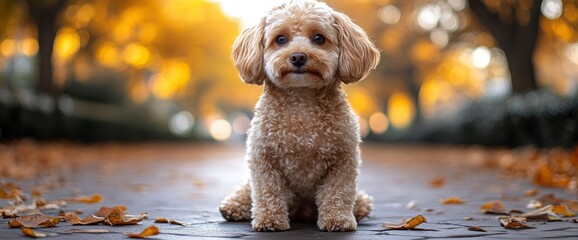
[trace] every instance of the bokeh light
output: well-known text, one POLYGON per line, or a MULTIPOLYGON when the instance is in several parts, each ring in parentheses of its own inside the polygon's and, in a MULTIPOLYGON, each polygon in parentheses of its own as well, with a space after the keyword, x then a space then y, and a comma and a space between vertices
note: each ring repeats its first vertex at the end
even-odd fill
POLYGON ((210 124, 209 129, 210 134, 212 138, 218 141, 224 141, 230 138, 232 132, 232 128, 230 123, 227 120, 223 119, 216 119, 210 124))
POLYGON ((398 129, 404 129, 408 127, 411 123, 415 115, 415 107, 413 102, 407 93, 400 92, 396 92, 390 96, 387 107, 389 119, 392 126, 398 129))
POLYGON ((382 134, 386 132, 389 126, 389 121, 387 117, 384 113, 380 112, 374 112, 369 118, 369 127, 373 133, 378 134, 382 134))

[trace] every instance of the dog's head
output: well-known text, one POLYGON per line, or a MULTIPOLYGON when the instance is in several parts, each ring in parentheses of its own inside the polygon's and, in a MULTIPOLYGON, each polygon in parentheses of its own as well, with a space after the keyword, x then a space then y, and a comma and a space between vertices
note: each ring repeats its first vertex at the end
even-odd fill
POLYGON ((366 77, 370 70, 375 68, 379 61, 379 52, 362 29, 351 21, 349 17, 332 9, 324 3, 310 0, 294 0, 289 3, 273 8, 268 15, 262 18, 259 24, 246 30, 238 37, 233 46, 233 58, 243 80, 247 83, 260 85, 269 80, 277 86, 282 88, 299 87, 317 88, 328 85, 336 81, 341 81, 345 83, 353 83, 366 77))

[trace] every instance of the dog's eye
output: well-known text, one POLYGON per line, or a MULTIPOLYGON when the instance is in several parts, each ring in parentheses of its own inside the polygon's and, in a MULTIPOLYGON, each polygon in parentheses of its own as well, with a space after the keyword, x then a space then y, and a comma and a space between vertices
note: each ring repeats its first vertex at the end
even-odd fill
POLYGON ((286 43, 287 42, 287 38, 285 36, 281 35, 279 35, 278 37, 277 35, 276 42, 278 45, 282 45, 286 43))
POLYGON ((315 43, 320 44, 318 45, 323 45, 325 42, 325 37, 319 34, 317 34, 313 37, 312 41, 315 43))

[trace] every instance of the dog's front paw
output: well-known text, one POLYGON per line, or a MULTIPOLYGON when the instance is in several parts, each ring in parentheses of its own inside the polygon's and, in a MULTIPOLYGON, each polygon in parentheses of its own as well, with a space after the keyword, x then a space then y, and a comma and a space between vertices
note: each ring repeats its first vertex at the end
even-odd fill
POLYGON ((288 219, 280 217, 258 217, 260 218, 255 218, 252 222, 252 226, 255 231, 263 232, 284 231, 291 229, 289 223, 288 219))
POLYGON ((246 221, 250 220, 250 205, 246 205, 240 204, 236 202, 228 200, 224 200, 219 207, 220 212, 223 217, 228 221, 246 221))
POLYGON ((357 227, 357 223, 355 217, 351 214, 349 215, 341 216, 330 216, 320 217, 318 221, 318 226, 320 230, 325 231, 333 232, 346 231, 354 231, 357 227))

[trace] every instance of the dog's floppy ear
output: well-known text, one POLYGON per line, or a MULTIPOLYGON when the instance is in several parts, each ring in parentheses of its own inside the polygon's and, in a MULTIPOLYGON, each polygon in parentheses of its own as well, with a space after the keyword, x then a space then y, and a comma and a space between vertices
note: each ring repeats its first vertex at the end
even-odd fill
POLYGON ((372 43, 363 29, 351 21, 349 17, 342 13, 337 12, 333 12, 333 16, 335 20, 335 26, 338 31, 338 37, 340 52, 338 68, 338 77, 346 84, 356 82, 366 77, 371 69, 375 69, 375 68, 379 62, 380 56, 379 52, 372 43))
POLYGON ((264 48, 263 44, 265 22, 265 18, 262 18, 259 24, 245 30, 238 36, 233 45, 232 58, 233 56, 234 63, 238 70, 243 81, 250 84, 262 85, 266 78, 266 74, 264 70, 264 48))

